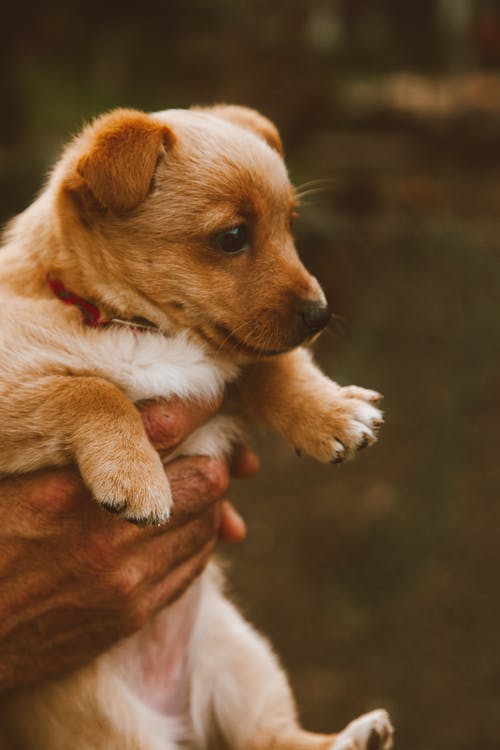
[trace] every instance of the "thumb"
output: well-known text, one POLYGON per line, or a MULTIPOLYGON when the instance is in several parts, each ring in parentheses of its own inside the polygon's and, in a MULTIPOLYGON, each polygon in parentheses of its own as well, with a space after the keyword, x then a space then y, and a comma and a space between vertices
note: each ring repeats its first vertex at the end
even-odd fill
POLYGON ((146 431, 152 443, 157 450, 168 453, 174 449, 190 434, 207 420, 220 406, 221 398, 216 401, 209 402, 196 400, 184 401, 175 398, 168 401, 162 400, 147 402, 140 407, 141 414, 146 431))

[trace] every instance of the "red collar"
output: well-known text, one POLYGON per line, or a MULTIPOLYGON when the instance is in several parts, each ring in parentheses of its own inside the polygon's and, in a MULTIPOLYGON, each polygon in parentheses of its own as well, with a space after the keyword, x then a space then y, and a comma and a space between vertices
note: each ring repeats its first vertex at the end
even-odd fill
POLYGON ((129 320, 119 318, 103 319, 101 312, 97 306, 91 302, 68 290, 63 283, 49 272, 46 276, 46 279, 53 292, 64 304, 77 306, 82 314, 84 324, 93 328, 104 328, 116 323, 137 331, 148 331, 157 330, 156 326, 148 320, 141 318, 136 318, 129 320))
POLYGON ((54 294, 64 303, 68 305, 73 305, 79 308, 82 314, 84 323, 88 326, 95 328, 108 326, 110 321, 103 320, 100 311, 97 306, 85 299, 67 289, 62 282, 50 273, 48 273, 46 279, 54 294))

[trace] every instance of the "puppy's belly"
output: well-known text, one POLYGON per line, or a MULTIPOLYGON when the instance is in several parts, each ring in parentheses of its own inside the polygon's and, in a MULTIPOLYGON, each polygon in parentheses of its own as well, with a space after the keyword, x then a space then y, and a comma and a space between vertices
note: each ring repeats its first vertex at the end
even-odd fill
POLYGON ((204 584, 203 577, 191 586, 180 599, 158 613, 153 620, 136 633, 113 647, 103 658, 119 678, 130 693, 136 697, 140 703, 160 714, 181 720, 184 724, 188 723, 190 694, 189 663, 190 645, 199 610, 201 588, 204 584))

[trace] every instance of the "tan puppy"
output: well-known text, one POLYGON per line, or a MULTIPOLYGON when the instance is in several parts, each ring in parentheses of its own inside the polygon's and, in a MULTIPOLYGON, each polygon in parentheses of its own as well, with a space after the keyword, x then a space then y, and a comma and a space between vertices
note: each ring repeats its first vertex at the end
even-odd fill
MULTIPOLYGON (((301 344, 313 339, 330 320, 327 305, 317 281, 305 270, 296 253, 290 229, 297 202, 286 172, 279 135, 269 120, 246 108, 223 106, 207 110, 171 110, 150 115, 121 109, 97 119, 68 146, 39 199, 12 223, 0 259, 0 473, 7 474, 75 461, 97 503, 138 524, 167 522, 172 500, 159 457, 149 443, 134 402, 152 397, 211 398, 232 382, 244 412, 279 432, 297 449, 324 461, 341 461, 375 440, 375 430, 381 421, 377 393, 352 386, 343 389, 320 373, 301 344)), ((212 567, 176 602, 140 631, 76 674, 14 695, 0 703, 0 717, 12 748, 149 750, 216 747, 287 750, 385 750, 392 745, 392 730, 386 712, 379 709, 356 720, 337 736, 310 735, 298 727, 287 680, 269 646, 224 598, 216 571, 212 567)), ((178 449, 181 454, 225 454, 242 435, 241 421, 228 413, 213 418, 178 449)))

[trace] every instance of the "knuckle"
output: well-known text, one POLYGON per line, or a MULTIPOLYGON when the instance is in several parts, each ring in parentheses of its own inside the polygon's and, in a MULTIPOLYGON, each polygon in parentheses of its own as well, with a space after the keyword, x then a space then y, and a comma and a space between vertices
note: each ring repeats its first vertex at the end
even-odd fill
POLYGON ((110 577, 110 592, 114 599, 128 607, 134 604, 136 597, 137 591, 142 581, 142 576, 136 566, 130 565, 119 567, 110 577))
POLYGON ((186 419, 184 413, 179 409, 179 405, 171 402, 168 406, 161 401, 150 406, 142 412, 142 417, 147 433, 157 448, 167 450, 174 447, 182 441, 186 427, 185 426, 186 419))
POLYGON ((118 621, 122 635, 133 632, 143 626, 147 618, 147 609, 145 605, 144 582, 144 576, 139 564, 124 562, 114 551, 111 555, 98 553, 95 544, 87 550, 85 565, 85 577, 90 585, 90 589, 94 592, 94 601, 99 602, 103 612, 107 612, 118 621))
POLYGON ((86 493, 81 481, 76 472, 66 471, 59 471, 57 472, 52 472, 44 477, 43 484, 39 486, 35 499, 38 505, 39 499, 43 501, 43 507, 45 511, 51 515, 56 515, 68 513, 74 509, 76 503, 82 500, 86 493))
POLYGON ((228 489, 230 480, 228 467, 226 463, 220 459, 208 458, 206 464, 204 474, 207 492, 214 498, 219 498, 226 494, 228 489))
POLYGON ((119 553, 112 542, 106 536, 99 534, 94 534, 75 545, 74 554, 79 566, 85 569, 90 579, 102 580, 105 586, 111 588, 115 585, 115 579, 118 575, 117 571, 120 569, 121 559, 119 553))
POLYGON ((142 576, 132 569, 130 570, 117 572, 112 578, 109 595, 113 603, 114 608, 119 611, 120 619, 124 629, 129 632, 133 632, 143 627, 150 617, 151 613, 148 603, 148 598, 142 590, 140 584, 142 580, 142 576))
POLYGON ((184 427, 182 419, 178 418, 170 423, 166 419, 162 422, 158 422, 153 439, 154 445, 159 449, 167 452, 172 450, 180 444, 184 438, 184 427))
POLYGON ((211 505, 191 523, 186 531, 188 535, 185 541, 183 552, 185 557, 187 552, 192 555, 198 554, 203 548, 208 543, 216 538, 218 529, 220 525, 220 512, 216 505, 211 505))

